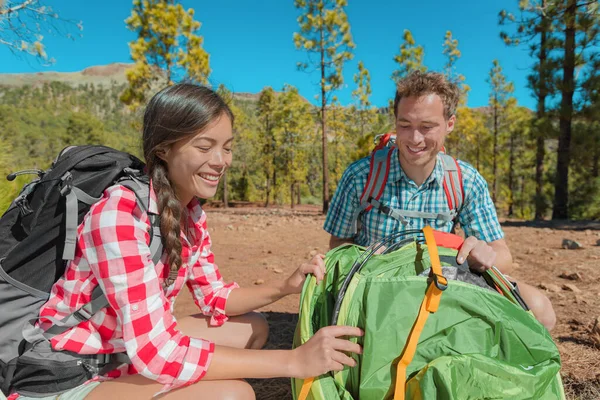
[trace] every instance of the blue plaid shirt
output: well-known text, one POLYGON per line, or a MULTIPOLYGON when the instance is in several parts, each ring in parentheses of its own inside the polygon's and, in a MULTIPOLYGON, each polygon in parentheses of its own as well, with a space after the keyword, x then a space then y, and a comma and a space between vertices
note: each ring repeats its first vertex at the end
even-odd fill
MULTIPOLYGON (((360 197, 367 182, 370 157, 366 157, 351 164, 343 174, 329 208, 324 227, 325 231, 339 238, 353 238, 355 243, 366 247, 392 233, 408 229, 421 229, 426 225, 430 225, 435 229, 450 233, 453 223, 430 219, 406 217, 409 222, 406 227, 397 220, 374 209, 362 214, 359 233, 353 232, 353 216, 360 205, 360 197)), ((439 154, 434 170, 421 186, 417 186, 403 171, 398 160, 398 149, 394 148, 392 156, 390 169, 387 182, 380 200, 383 204, 396 209, 434 213, 447 212, 449 208, 443 186, 444 170, 439 154)), ((504 237, 497 216, 495 207, 489 194, 487 183, 474 167, 468 163, 458 160, 461 170, 465 196, 459 215, 459 222, 466 236, 474 236, 489 243, 504 237)))

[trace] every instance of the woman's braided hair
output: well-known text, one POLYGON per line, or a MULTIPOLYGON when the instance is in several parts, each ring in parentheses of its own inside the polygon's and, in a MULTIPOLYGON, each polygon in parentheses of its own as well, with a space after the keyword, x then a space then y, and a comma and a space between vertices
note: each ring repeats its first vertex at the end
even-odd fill
MULTIPOLYGON (((170 271, 175 273, 182 265, 181 253, 182 247, 180 237, 183 206, 178 199, 169 177, 168 164, 158 156, 164 154, 175 143, 181 140, 197 134, 205 129, 210 123, 224 115, 228 116, 233 124, 234 117, 228 105, 216 92, 205 86, 184 83, 167 87, 153 96, 145 110, 143 124, 143 150, 148 174, 152 181, 157 198, 157 202, 160 219, 160 228, 163 245, 163 251, 167 254, 170 271)), ((172 283, 167 278, 167 285, 172 283)))

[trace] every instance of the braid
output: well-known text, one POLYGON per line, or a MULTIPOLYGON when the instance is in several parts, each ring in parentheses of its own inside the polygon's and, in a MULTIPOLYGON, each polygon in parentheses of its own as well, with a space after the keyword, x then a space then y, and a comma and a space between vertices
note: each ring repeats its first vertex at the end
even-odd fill
POLYGON ((225 114, 233 124, 234 116, 226 102, 214 91, 208 87, 186 83, 166 87, 153 96, 145 109, 143 123, 143 151, 146 164, 147 172, 153 183, 153 187, 157 197, 158 209, 160 216, 160 229, 164 251, 167 255, 170 271, 165 282, 168 286, 173 282, 173 278, 182 264, 182 244, 180 239, 182 227, 182 216, 186 206, 181 204, 169 179, 168 163, 162 158, 174 144, 184 139, 193 137, 206 129, 209 124, 225 114))
MULTIPOLYGON (((160 227, 164 250, 167 254, 171 272, 176 272, 182 264, 181 251, 182 253, 182 246, 180 238, 182 209, 181 204, 177 198, 172 186, 167 177, 167 171, 162 161, 155 162, 152 166, 151 177, 157 197, 158 208, 160 215, 160 227)), ((166 284, 170 286, 172 279, 168 278, 166 284)))

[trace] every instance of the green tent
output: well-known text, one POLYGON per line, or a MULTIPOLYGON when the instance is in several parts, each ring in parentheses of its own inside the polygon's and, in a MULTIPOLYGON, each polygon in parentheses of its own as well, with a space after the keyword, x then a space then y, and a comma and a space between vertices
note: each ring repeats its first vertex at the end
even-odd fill
POLYGON ((326 278, 317 286, 315 278, 307 281, 301 294, 300 315, 294 338, 294 348, 304 344, 319 328, 334 324, 361 327, 366 335, 355 339, 364 348, 361 355, 353 355, 358 366, 304 380, 292 378, 292 391, 295 399, 343 400, 414 399, 514 399, 565 399, 560 374, 560 359, 559 352, 547 330, 529 312, 510 283, 495 268, 479 276, 456 264, 456 241, 447 234, 432 231, 428 226, 424 231, 427 241, 421 240, 423 234, 407 240, 398 240, 400 234, 368 248, 352 245, 340 246, 326 255, 326 278), (387 250, 382 254, 373 254, 385 245, 387 250))

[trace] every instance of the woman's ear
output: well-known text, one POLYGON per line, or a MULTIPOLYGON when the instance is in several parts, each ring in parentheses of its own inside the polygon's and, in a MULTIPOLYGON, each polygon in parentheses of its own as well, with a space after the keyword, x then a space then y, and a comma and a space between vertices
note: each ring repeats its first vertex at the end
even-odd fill
POLYGON ((160 149, 156 151, 156 156, 165 162, 167 162, 168 154, 168 149, 160 149))

